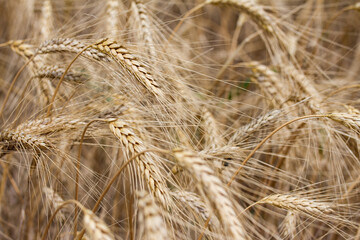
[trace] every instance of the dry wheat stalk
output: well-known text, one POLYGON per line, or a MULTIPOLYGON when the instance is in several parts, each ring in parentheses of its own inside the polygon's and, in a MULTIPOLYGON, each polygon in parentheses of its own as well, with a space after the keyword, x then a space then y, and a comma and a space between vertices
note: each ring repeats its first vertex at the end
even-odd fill
MULTIPOLYGON (((148 153, 145 153, 136 158, 136 161, 139 167, 141 172, 145 179, 149 187, 152 192, 163 206, 166 210, 170 199, 168 190, 165 185, 160 175, 160 171, 152 158, 154 156, 148 153)), ((132 155, 143 151, 146 149, 145 145, 141 139, 137 137, 132 128, 125 122, 119 119, 109 124, 110 129, 117 138, 124 144, 126 151, 130 152, 132 155)))
POLYGON ((132 2, 131 7, 134 14, 133 14, 137 22, 139 23, 140 27, 140 32, 144 41, 144 45, 146 46, 146 50, 148 51, 148 56, 149 54, 151 60, 155 57, 156 57, 156 52, 153 37, 151 31, 152 28, 150 19, 147 12, 146 7, 141 0, 137 0, 132 2))
POLYGON ((83 209, 84 216, 83 219, 83 224, 88 234, 91 238, 91 239, 98 240, 111 240, 115 239, 112 233, 106 224, 98 217, 91 211, 87 209, 83 209))
MULTIPOLYGON (((53 189, 48 187, 44 187, 43 190, 44 193, 47 201, 47 206, 48 204, 51 208, 51 212, 54 212, 64 201, 53 189)), ((65 217, 64 213, 60 210, 56 215, 56 219, 60 222, 62 223, 65 221, 65 217)))
POLYGON ((164 96, 164 92, 162 91, 160 86, 158 82, 154 79, 152 75, 146 68, 142 63, 140 63, 138 59, 132 54, 123 46, 119 44, 114 40, 106 39, 102 39, 93 45, 93 48, 96 49, 112 58, 116 61, 125 69, 130 73, 142 84, 152 93, 157 96, 162 97, 164 96))
POLYGON ((262 28, 265 30, 270 33, 274 33, 274 24, 275 22, 270 15, 265 12, 261 5, 255 3, 255 1, 251 0, 207 0, 205 4, 227 5, 235 8, 246 13, 248 15, 262 28))
POLYGON ((274 194, 276 195, 271 195, 260 200, 259 203, 266 203, 285 209, 295 211, 299 211, 317 216, 323 215, 326 214, 331 214, 334 212, 330 205, 328 203, 322 202, 317 201, 294 195, 280 194, 274 194))
POLYGON ((187 205, 202 217, 203 220, 207 220, 210 215, 209 216, 209 212, 206 207, 204 203, 200 198, 199 196, 194 193, 186 191, 178 191, 178 190, 171 193, 174 198, 187 205))
POLYGON ((208 166, 204 160, 198 157, 196 153, 190 151, 180 150, 174 150, 174 155, 178 161, 180 165, 186 169, 199 181, 206 196, 212 204, 223 226, 230 234, 233 239, 248 239, 245 230, 243 226, 237 217, 230 199, 229 195, 225 189, 225 187, 218 177, 216 177, 214 171, 208 166))
POLYGON ((167 227, 162 217, 161 212, 151 196, 147 192, 141 191, 143 192, 137 192, 138 200, 138 218, 139 224, 144 230, 143 239, 150 240, 163 240, 168 239, 167 227))

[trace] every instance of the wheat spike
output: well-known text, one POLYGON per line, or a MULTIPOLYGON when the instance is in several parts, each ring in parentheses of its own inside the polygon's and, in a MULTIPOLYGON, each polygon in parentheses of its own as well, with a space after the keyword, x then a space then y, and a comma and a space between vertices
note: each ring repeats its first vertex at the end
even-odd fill
POLYGON ((52 30, 53 26, 53 12, 52 5, 50 0, 45 0, 43 3, 41 10, 41 14, 40 25, 40 30, 41 38, 42 40, 46 40, 50 38, 50 34, 52 30))
POLYGON ((344 113, 332 113, 328 115, 329 118, 344 125, 345 126, 353 130, 360 131, 360 118, 358 114, 344 113))
POLYGON ((229 232, 233 239, 248 239, 244 228, 237 217, 230 199, 230 195, 226 192, 225 187, 218 177, 216 177, 214 171, 208 166, 204 160, 199 157, 193 152, 182 150, 174 150, 174 155, 179 162, 180 165, 185 168, 199 181, 206 196, 212 204, 222 223, 225 229, 229 232))
POLYGON ((235 8, 246 13, 248 15, 262 28, 268 32, 270 33, 274 33, 274 21, 270 16, 270 15, 265 12, 261 6, 257 4, 252 0, 207 0, 206 2, 207 4, 222 5, 227 5, 235 8))
MULTIPOLYGON (((51 211, 54 212, 64 201, 53 189, 48 187, 44 187, 43 190, 44 193, 47 201, 47 204, 51 207, 51 211)), ((56 219, 60 222, 62 223, 65 221, 65 217, 64 213, 60 210, 56 215, 56 219)))
POLYGON ((254 132, 259 130, 267 125, 272 123, 279 115, 281 112, 281 110, 273 110, 255 119, 246 125, 240 128, 234 133, 229 142, 238 142, 242 140, 247 136, 248 136, 254 132))
MULTIPOLYGON (((55 65, 54 66, 50 66, 46 65, 35 71, 33 77, 40 78, 48 78, 57 79, 61 78, 61 77, 65 71, 65 69, 55 65)), ((73 82, 75 81, 79 81, 84 78, 85 78, 84 74, 73 72, 69 71, 64 77, 65 80, 73 82)))
POLYGON ((11 49, 19 55, 23 57, 28 60, 29 59, 34 55, 34 53, 33 46, 30 45, 23 42, 25 41, 21 40, 13 40, 15 41, 10 41, 10 45, 11 49))
POLYGON ((331 214, 334 212, 330 205, 326 203, 322 202, 316 201, 309 199, 294 195, 280 194, 274 194, 276 195, 271 195, 260 200, 259 203, 266 203, 285 209, 294 211, 298 211, 311 214, 317 216, 327 214, 331 214))
POLYGON ((98 240, 111 240, 115 239, 112 233, 105 223, 91 211, 87 209, 83 209, 84 216, 83 219, 83 223, 86 230, 91 239, 98 240))
POLYGON ((12 147, 16 146, 28 148, 42 149, 50 146, 49 142, 44 136, 40 136, 34 135, 28 133, 24 133, 20 131, 5 129, 0 132, 0 141, 4 147, 7 147, 11 149, 12 147))
MULTIPOLYGON (((166 208, 168 207, 169 198, 169 194, 167 189, 164 184, 164 183, 159 174, 159 170, 152 159, 151 155, 149 153, 145 153, 136 158, 136 161, 148 185, 152 192, 163 206, 166 208)), ((127 151, 133 154, 140 153, 146 149, 144 144, 142 140, 138 137, 136 135, 130 126, 125 122, 119 119, 109 124, 110 129, 113 133, 124 145, 127 151)))
MULTIPOLYGON (((63 52, 69 52, 78 53, 83 50, 86 46, 85 44, 77 40, 68 38, 58 38, 56 39, 48 40, 41 44, 37 50, 37 53, 40 54, 54 53, 63 52)), ((106 54, 100 52, 96 49, 90 48, 88 49, 84 50, 83 55, 89 58, 94 59, 100 61, 109 61, 109 59, 106 55, 106 54)))
POLYGON ((112 38, 116 37, 117 33, 120 29, 119 16, 119 0, 107 0, 106 5, 106 22, 107 22, 106 27, 106 31, 112 38))
POLYGON ((253 72, 257 74, 261 74, 261 76, 257 76, 253 78, 262 90, 270 100, 273 105, 277 107, 282 106, 287 100, 290 95, 290 92, 288 88, 284 83, 279 75, 272 70, 267 66, 253 60, 252 62, 245 63, 247 67, 251 68, 253 72))
POLYGON ((93 48, 98 50, 106 54, 112 58, 116 61, 125 69, 133 75, 142 84, 152 93, 157 96, 163 97, 164 94, 160 87, 159 83, 153 78, 152 74, 148 71, 144 65, 140 63, 138 59, 132 54, 123 46, 119 44, 114 40, 102 39, 93 45, 93 48))
POLYGON ((149 55, 150 59, 152 59, 156 57, 156 52, 153 37, 151 31, 152 28, 150 19, 148 15, 146 7, 141 0, 137 0, 132 2, 131 6, 133 13, 134 16, 138 24, 140 29, 141 37, 143 40, 149 55))
POLYGON ((201 112, 203 123, 204 133, 205 137, 206 145, 212 149, 219 147, 224 145, 225 141, 221 136, 220 130, 217 123, 212 114, 211 114, 207 108, 203 107, 201 112))
POLYGON ((202 219, 206 221, 210 215, 209 216, 209 212, 206 207, 204 203, 200 198, 199 196, 194 193, 186 191, 178 191, 178 190, 171 193, 173 197, 184 204, 186 204, 187 205, 202 217, 202 219))
POLYGON ((286 215, 280 226, 280 231, 281 233, 284 238, 294 239, 297 234, 297 225, 298 217, 297 213, 293 212, 294 211, 289 210, 286 215))
POLYGON ((160 210, 157 206, 153 199, 150 195, 143 191, 141 192, 137 192, 138 200, 138 215, 139 225, 143 227, 144 229, 143 239, 150 240, 162 240, 169 239, 168 236, 166 224, 163 220, 160 210))

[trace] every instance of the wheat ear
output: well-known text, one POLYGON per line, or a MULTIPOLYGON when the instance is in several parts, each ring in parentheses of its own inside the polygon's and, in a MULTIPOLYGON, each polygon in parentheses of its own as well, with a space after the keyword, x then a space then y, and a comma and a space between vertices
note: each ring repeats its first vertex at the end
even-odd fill
POLYGON ((188 205, 193 210, 202 217, 203 220, 207 220, 208 219, 210 215, 208 210, 207 210, 206 206, 199 196, 196 194, 191 192, 185 191, 178 191, 178 190, 171 193, 173 197, 184 204, 188 205))
POLYGON ((106 5, 106 33, 110 35, 107 36, 116 37, 116 33, 120 30, 119 15, 119 0, 107 0, 106 5))
POLYGON ((53 12, 52 5, 50 0, 44 0, 43 3, 41 10, 40 28, 41 38, 42 40, 46 40, 50 38, 50 34, 52 30, 53 26, 53 12))
POLYGON ((332 113, 328 115, 329 118, 344 125, 345 126, 353 130, 360 131, 360 115, 356 113, 355 114, 349 113, 332 113))
POLYGON ((199 181, 206 196, 212 204, 222 223, 224 227, 230 234, 233 239, 248 239, 244 228, 237 217, 232 204, 230 200, 230 196, 225 189, 225 187, 218 177, 216 177, 214 171, 208 166, 204 160, 198 157, 196 153, 190 151, 180 150, 174 150, 174 155, 178 161, 180 165, 186 169, 199 181))
POLYGON ((93 46, 93 48, 98 50, 103 53, 107 54, 110 57, 116 61, 125 69, 131 74, 152 93, 157 96, 162 97, 164 96, 164 94, 160 87, 159 83, 156 81, 152 75, 146 68, 128 49, 123 46, 119 44, 114 40, 107 39, 103 39, 96 42, 93 46))
MULTIPOLYGON (((159 173, 160 171, 154 162, 150 154, 149 153, 145 153, 135 159, 149 187, 152 192, 163 206, 167 209, 169 201, 169 194, 167 189, 164 184, 163 180, 161 178, 159 173)), ((115 136, 124 144, 126 150, 132 154, 140 153, 146 149, 144 144, 142 140, 138 137, 136 135, 131 127, 125 122, 119 119, 109 124, 110 129, 115 136)))
POLYGON ((254 132, 259 130, 267 125, 272 123, 279 115, 281 112, 281 110, 273 110, 255 119, 246 125, 240 128, 234 133, 229 142, 238 142, 242 140, 254 132))
POLYGON ((298 196, 294 195, 280 194, 274 194, 276 195, 271 195, 260 200, 259 203, 267 203, 283 209, 295 211, 298 211, 318 216, 326 214, 331 214, 334 212, 330 205, 327 203, 316 201, 298 196))
POLYGON ((168 239, 167 227, 162 217, 160 210, 150 195, 143 191, 141 192, 137 192, 138 200, 138 215, 139 225, 144 228, 144 235, 143 239, 150 240, 163 240, 168 239))
POLYGON ((151 31, 152 28, 150 19, 147 12, 146 7, 141 0, 137 0, 133 2, 132 1, 131 7, 133 11, 136 21, 139 23, 140 27, 140 31, 149 56, 150 56, 150 60, 156 57, 156 50, 155 50, 153 37, 151 31))
MULTIPOLYGON (((37 53, 40 54, 54 53, 65 52, 79 53, 80 52, 86 47, 86 45, 79 41, 74 39, 66 38, 58 38, 56 39, 48 40, 41 44, 37 50, 37 53)), ((83 52, 83 55, 89 58, 99 61, 109 61, 109 58, 104 53, 100 52, 97 49, 89 48, 83 52)))
POLYGON ((230 6, 240 10, 244 12, 248 15, 262 28, 266 31, 270 33, 274 33, 274 21, 270 16, 270 15, 265 12, 261 6, 255 3, 255 1, 251 0, 207 0, 205 4, 221 5, 230 6))
POLYGON ((297 224, 298 218, 297 214, 299 213, 296 213, 290 210, 288 210, 287 214, 284 219, 280 225, 280 231, 281 235, 285 238, 294 239, 297 234, 297 224))
MULTIPOLYGON (((64 201, 53 189, 48 187, 44 187, 43 190, 45 197, 47 201, 47 204, 51 207, 51 211, 54 212, 64 201)), ((65 216, 61 210, 57 213, 56 218, 57 220, 62 223, 65 221, 65 216)))
POLYGON ((82 208, 84 215, 83 220, 83 224, 88 234, 91 238, 91 239, 98 240, 111 240, 115 239, 112 233, 106 224, 90 210, 84 208, 83 210, 82 208))
MULTIPOLYGON (((45 65, 35 71, 33 77, 39 78, 43 78, 60 79, 63 74, 65 71, 65 69, 61 67, 55 65, 51 66, 45 65)), ((73 82, 75 81, 79 81, 84 78, 85 78, 84 74, 73 72, 69 71, 65 76, 64 79, 67 81, 73 82)))

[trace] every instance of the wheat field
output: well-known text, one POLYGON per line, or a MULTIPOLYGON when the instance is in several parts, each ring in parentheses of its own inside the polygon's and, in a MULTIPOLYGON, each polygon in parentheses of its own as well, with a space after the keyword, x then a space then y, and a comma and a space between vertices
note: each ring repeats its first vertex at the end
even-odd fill
POLYGON ((177 239, 218 240, 229 239, 320 239, 325 240, 360 239, 360 43, 360 2, 328 0, 113 0, 0 0, 0 239, 144 239, 148 240, 177 239))

